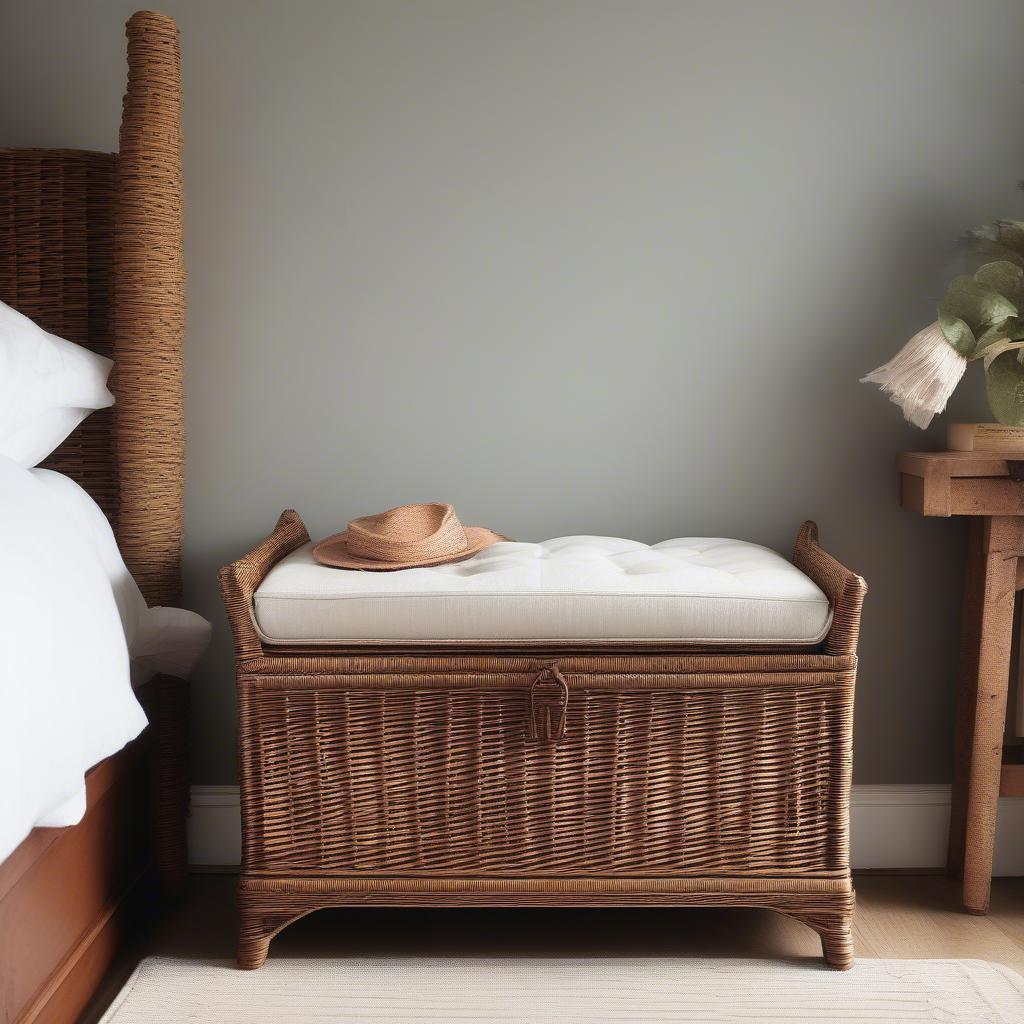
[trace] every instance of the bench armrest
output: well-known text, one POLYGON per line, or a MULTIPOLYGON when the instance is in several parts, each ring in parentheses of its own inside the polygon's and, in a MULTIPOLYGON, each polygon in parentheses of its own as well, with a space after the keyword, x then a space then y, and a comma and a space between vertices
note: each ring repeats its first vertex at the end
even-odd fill
POLYGON ((818 527, 812 520, 802 525, 795 547, 793 563, 819 586, 829 599, 833 614, 831 628, 824 642, 824 653, 837 656, 856 655, 862 606, 868 587, 864 579, 846 567, 821 547, 818 538, 818 527))
POLYGON ((246 555, 220 571, 219 576, 221 592, 231 626, 238 658, 259 657, 263 652, 262 641, 256 630, 253 615, 253 599, 255 592, 273 566, 289 553, 308 542, 309 536, 301 517, 293 510, 286 510, 281 515, 271 535, 246 555))

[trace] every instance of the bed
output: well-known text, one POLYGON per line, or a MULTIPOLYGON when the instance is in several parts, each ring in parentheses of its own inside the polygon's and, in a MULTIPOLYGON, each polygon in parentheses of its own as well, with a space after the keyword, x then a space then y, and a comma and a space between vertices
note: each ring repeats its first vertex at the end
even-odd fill
MULTIPOLYGON (((113 359, 114 408, 91 414, 44 464, 80 484, 107 516, 128 569, 149 605, 173 606, 180 596, 183 487, 182 345, 184 334, 180 55, 176 25, 168 17, 141 11, 128 21, 128 77, 117 153, 0 149, 0 299, 47 331, 113 359)), ((133 927, 155 904, 155 894, 180 892, 186 880, 185 816, 187 809, 187 686, 181 679, 160 672, 134 689, 150 723, 125 747, 99 761, 85 776, 85 814, 76 826, 34 829, 0 864, 0 1022, 71 1022, 77 1018, 133 927)))

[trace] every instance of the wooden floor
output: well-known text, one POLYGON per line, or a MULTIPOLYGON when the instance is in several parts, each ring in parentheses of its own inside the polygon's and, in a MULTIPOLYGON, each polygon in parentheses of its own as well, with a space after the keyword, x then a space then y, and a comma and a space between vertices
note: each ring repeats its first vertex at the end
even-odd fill
MULTIPOLYGON (((335 957, 389 955, 504 956, 689 956, 817 958, 821 952, 816 934, 794 921, 765 911, 665 909, 613 910, 377 910, 321 911, 287 928, 271 945, 271 957, 335 957)), ((983 959, 1005 964, 1024 974, 1024 878, 995 880, 990 916, 969 916, 959 911, 959 886, 946 877, 861 875, 856 880, 858 903, 854 932, 856 955, 867 958, 960 958, 983 959)), ((93 1024, 122 985, 140 956, 153 954, 199 958, 233 958, 235 940, 234 875, 194 875, 188 900, 172 911, 117 965, 82 1023, 93 1024)))

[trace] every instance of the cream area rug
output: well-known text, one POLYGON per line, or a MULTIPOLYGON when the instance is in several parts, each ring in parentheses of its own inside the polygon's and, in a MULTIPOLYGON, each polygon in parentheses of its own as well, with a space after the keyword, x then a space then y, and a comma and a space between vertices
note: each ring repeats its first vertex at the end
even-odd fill
POLYGON ((344 959, 270 960, 256 972, 243 972, 228 963, 151 958, 144 960, 104 1017, 102 1024, 346 1024, 360 1022, 396 1024, 492 1024, 595 1024, 599 1022, 807 1022, 898 1024, 905 1022, 944 1022, 955 1024, 1019 1024, 1024 1021, 1024 979, 1007 968, 981 961, 927 961, 861 960, 849 972, 836 972, 812 963, 694 959, 344 959))

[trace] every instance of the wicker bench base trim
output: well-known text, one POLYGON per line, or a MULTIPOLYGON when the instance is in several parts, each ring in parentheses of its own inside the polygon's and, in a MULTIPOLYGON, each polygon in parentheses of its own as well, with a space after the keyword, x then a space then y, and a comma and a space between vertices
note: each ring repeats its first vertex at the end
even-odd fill
POLYGON ((796 894, 820 893, 849 895, 853 893, 850 877, 817 879, 797 878, 672 877, 588 878, 584 877, 512 878, 463 877, 431 878, 361 875, 357 877, 265 876, 245 874, 239 888, 251 892, 292 892, 310 894, 338 894, 371 890, 399 893, 428 891, 445 894, 465 892, 488 893, 565 893, 569 895, 657 893, 773 893, 796 894))
POLYGON ((761 908, 785 914, 811 927, 821 938, 824 960, 837 969, 847 969, 853 964, 852 923, 855 898, 848 879, 823 880, 769 879, 522 879, 506 880, 466 878, 437 880, 394 878, 324 879, 243 877, 238 888, 241 923, 238 963, 244 969, 258 969, 266 959, 271 939, 289 924, 318 909, 353 907, 702 907, 761 908))

